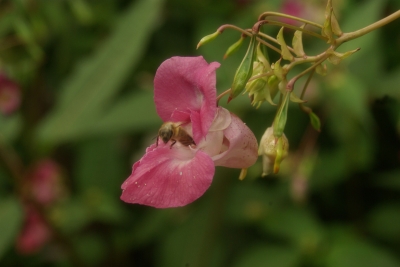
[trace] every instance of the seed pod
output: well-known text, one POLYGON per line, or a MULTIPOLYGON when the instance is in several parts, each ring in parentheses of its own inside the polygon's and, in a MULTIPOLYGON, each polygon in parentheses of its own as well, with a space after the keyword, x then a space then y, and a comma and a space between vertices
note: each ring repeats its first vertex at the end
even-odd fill
POLYGON ((241 63, 236 72, 233 83, 231 87, 231 93, 228 101, 229 101, 237 96, 244 90, 246 85, 248 81, 252 75, 253 69, 253 63, 255 59, 256 55, 255 50, 256 52, 256 35, 252 35, 249 46, 245 56, 244 57, 241 63))

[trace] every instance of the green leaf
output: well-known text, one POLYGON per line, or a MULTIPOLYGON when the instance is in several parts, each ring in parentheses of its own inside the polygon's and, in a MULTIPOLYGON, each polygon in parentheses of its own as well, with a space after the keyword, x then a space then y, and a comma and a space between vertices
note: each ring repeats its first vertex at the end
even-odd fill
POLYGON ((332 6, 332 0, 328 0, 327 5, 325 11, 325 20, 323 25, 322 32, 321 31, 322 36, 327 37, 328 39, 327 43, 331 44, 333 41, 334 40, 332 28, 332 19, 331 19, 333 11, 332 6))
MULTIPOLYGON (((298 30, 296 32, 295 30, 294 36, 292 40, 292 44, 294 51, 297 56, 301 57, 305 56, 305 53, 303 47, 302 35, 302 31, 298 30)), ((302 25, 301 28, 304 29, 304 25, 302 25)))
POLYGON ((105 107, 115 95, 143 54, 148 40, 157 23, 163 0, 142 0, 129 7, 126 13, 120 20, 117 26, 112 34, 104 44, 100 47, 92 57, 86 60, 79 66, 75 70, 71 76, 65 83, 62 89, 62 93, 56 106, 54 111, 45 120, 39 129, 38 134, 39 140, 43 142, 58 143, 76 138, 79 134, 90 129, 98 118, 105 107))
POLYGON ((327 264, 324 266, 331 267, 377 267, 375 266, 384 267, 396 267, 400 266, 400 262, 392 255, 388 252, 381 248, 375 245, 364 240, 359 240, 350 236, 342 240, 338 240, 334 242, 331 250, 327 258, 327 264))
POLYGON ((387 189, 392 190, 400 191, 400 178, 399 180, 400 174, 400 170, 395 170, 388 172, 379 174, 379 175, 374 176, 375 179, 373 179, 374 183, 374 185, 382 187, 387 189))
MULTIPOLYGON (((209 266, 211 267, 222 266, 221 264, 217 265, 213 264, 216 258, 221 256, 221 251, 216 250, 216 245, 213 241, 214 237, 209 233, 211 225, 214 221, 212 209, 213 205, 211 203, 207 203, 207 205, 197 206, 196 211, 185 218, 173 231, 169 231, 163 239, 160 248, 159 257, 157 257, 155 266, 159 267, 182 266, 198 267, 209 266), (208 257, 203 257, 205 253, 208 257)), ((176 215, 183 215, 177 211, 176 215)))
POLYGON ((103 117, 96 122, 91 129, 86 131, 88 134, 95 135, 96 133, 109 134, 118 134, 130 131, 137 131, 147 129, 150 127, 159 127, 162 122, 157 114, 154 106, 153 105, 153 92, 149 90, 150 91, 134 92, 118 101, 113 107, 106 111, 103 117), (152 105, 152 109, 148 107, 152 105), (146 116, 142 116, 142 114, 146 114, 146 116))
POLYGON ((279 267, 295 267, 300 266, 301 259, 299 251, 289 247, 277 246, 270 246, 272 245, 264 246, 261 245, 250 249, 245 253, 239 257, 234 267, 279 267))
POLYGON ((327 69, 326 64, 319 64, 315 69, 317 74, 322 75, 320 76, 325 76, 327 73, 327 69))
POLYGON ((400 235, 400 224, 395 222, 400 222, 400 203, 385 203, 381 204, 373 209, 368 216, 367 222, 368 230, 375 236, 386 241, 398 242, 398 238, 400 235))
POLYGON ((321 123, 319 117, 313 112, 309 113, 309 115, 311 124, 315 130, 317 130, 319 133, 321 130, 321 123))
POLYGON ((287 240, 292 244, 297 246, 303 251, 314 253, 318 248, 322 240, 324 233, 321 225, 311 212, 305 209, 287 207, 287 208, 275 211, 266 218, 262 226, 265 231, 270 234, 276 235, 287 240))
POLYGON ((358 48, 353 50, 345 52, 346 53, 333 52, 328 58, 328 59, 331 63, 336 65, 338 64, 344 59, 350 56, 361 49, 358 48))
POLYGON ((315 168, 310 179, 309 178, 311 191, 319 191, 331 187, 340 183, 347 179, 347 173, 349 168, 349 164, 344 160, 346 157, 346 150, 340 146, 338 149, 330 150, 326 152, 321 152, 319 153, 315 163, 315 168))
POLYGON ((1 231, 0 238, 0 258, 2 257, 10 246, 13 245, 18 234, 22 223, 23 218, 22 213, 22 208, 19 203, 17 199, 13 198, 6 199, 2 199, 0 202, 0 227, 1 231))
POLYGON ((77 252, 80 257, 86 264, 86 266, 100 266, 105 261, 107 256, 109 252, 109 248, 105 240, 99 235, 94 234, 90 233, 80 234, 78 238, 74 242, 74 248, 76 248, 77 252))
POLYGON ((283 59, 291 61, 293 60, 293 56, 290 52, 287 46, 283 36, 283 31, 284 27, 282 27, 279 32, 277 36, 277 40, 281 47, 281 54, 283 59))
POLYGON ((8 142, 13 141, 19 134, 22 128, 22 119, 20 115, 18 114, 14 115, 10 117, 5 117, 0 114, 0 138, 3 139, 8 142))
POLYGON ((78 189, 82 193, 91 190, 98 190, 104 194, 108 194, 117 197, 120 193, 120 185, 124 179, 124 168, 122 156, 118 147, 117 140, 110 138, 102 138, 100 139, 92 139, 81 144, 77 150, 77 165, 75 169, 76 171, 75 175, 78 189))

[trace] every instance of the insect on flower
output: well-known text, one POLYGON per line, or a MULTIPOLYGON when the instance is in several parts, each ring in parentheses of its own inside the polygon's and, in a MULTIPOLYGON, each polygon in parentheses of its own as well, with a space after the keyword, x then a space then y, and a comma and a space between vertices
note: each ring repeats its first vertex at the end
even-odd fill
POLYGON ((158 133, 156 146, 158 146, 159 137, 165 144, 172 140, 172 145, 171 143, 170 148, 177 142, 179 142, 185 146, 193 145, 197 145, 196 144, 193 139, 181 126, 181 124, 172 122, 164 122, 160 128, 158 133))

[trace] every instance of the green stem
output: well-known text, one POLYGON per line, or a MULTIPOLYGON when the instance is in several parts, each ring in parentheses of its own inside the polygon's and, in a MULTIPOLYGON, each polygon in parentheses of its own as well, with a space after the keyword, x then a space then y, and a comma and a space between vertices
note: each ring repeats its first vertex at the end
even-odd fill
POLYGON ((234 25, 228 24, 226 24, 221 26, 217 29, 217 33, 218 32, 222 33, 225 29, 229 29, 227 28, 233 29, 240 32, 245 35, 249 36, 253 35, 251 33, 246 30, 243 29, 234 25))
MULTIPOLYGON (((300 97, 300 99, 303 99, 305 93, 312 78, 314 73, 315 73, 315 69, 313 69, 307 79, 306 82, 303 87, 300 97)), ((299 103, 299 106, 301 110, 307 114, 310 114, 312 112, 311 108, 304 106, 304 104, 303 103, 299 103)))
POLYGON ((216 100, 218 102, 216 103, 217 105, 218 106, 220 99, 226 95, 231 93, 231 88, 229 88, 229 89, 225 91, 218 96, 216 100))
MULTIPOLYGON (((259 32, 258 35, 275 43, 280 45, 276 38, 274 38, 266 34, 259 32)), ((289 46, 287 46, 290 51, 294 53, 295 53, 293 48, 289 46)))
POLYGON ((268 21, 268 24, 282 27, 289 28, 295 30, 297 30, 309 35, 323 40, 326 41, 328 40, 328 38, 321 35, 317 33, 307 30, 303 28, 299 27, 289 24, 276 21, 268 21))
POLYGON ((400 18, 400 10, 399 10, 394 13, 382 19, 363 28, 352 32, 346 33, 345 33, 340 37, 336 40, 336 47, 340 46, 342 43, 355 39, 364 35, 385 25, 395 20, 396 19, 400 18))
POLYGON ((273 50, 279 54, 281 54, 281 50, 275 47, 262 39, 258 37, 257 36, 257 41, 268 47, 273 50))
POLYGON ((305 70, 291 79, 288 83, 286 87, 287 90, 292 91, 295 83, 297 80, 309 72, 313 70, 320 64, 324 61, 325 61, 328 56, 325 54, 321 59, 316 62, 310 67, 305 70))
POLYGON ((258 21, 262 20, 268 16, 274 16, 287 18, 302 22, 308 24, 322 29, 323 27, 323 26, 319 24, 308 20, 293 16, 277 12, 265 12, 260 15, 258 21))

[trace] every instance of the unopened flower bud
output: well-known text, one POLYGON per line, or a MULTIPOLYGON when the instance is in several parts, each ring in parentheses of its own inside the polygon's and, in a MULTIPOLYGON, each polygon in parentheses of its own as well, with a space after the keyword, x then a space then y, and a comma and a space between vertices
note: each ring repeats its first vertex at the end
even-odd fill
POLYGON ((259 108, 264 101, 268 101, 271 105, 276 105, 272 100, 275 96, 279 87, 275 86, 271 87, 268 81, 270 76, 265 76, 266 73, 271 72, 271 68, 268 61, 261 50, 260 45, 258 45, 256 54, 257 58, 253 65, 253 77, 258 76, 260 77, 247 83, 246 88, 246 92, 248 92, 250 97, 252 100, 251 104, 257 108, 259 108))
POLYGON ((280 137, 274 136, 274 131, 273 127, 268 127, 261 139, 259 147, 259 155, 263 157, 263 170, 262 177, 266 176, 271 173, 278 173, 281 161, 288 155, 289 144, 288 140, 284 134, 280 137))
POLYGON ((223 59, 224 58, 225 59, 237 51, 241 46, 243 42, 244 38, 245 37, 241 36, 240 39, 229 47, 224 55, 223 59))
POLYGON ((213 40, 221 34, 221 32, 217 31, 215 33, 204 36, 199 42, 196 48, 197 49, 202 45, 207 43, 213 40))
POLYGON ((280 105, 276 115, 273 123, 274 129, 274 130, 273 134, 277 137, 281 137, 283 134, 284 129, 286 124, 287 118, 288 107, 290 98, 290 93, 291 92, 287 91, 284 96, 283 100, 280 105))

